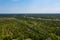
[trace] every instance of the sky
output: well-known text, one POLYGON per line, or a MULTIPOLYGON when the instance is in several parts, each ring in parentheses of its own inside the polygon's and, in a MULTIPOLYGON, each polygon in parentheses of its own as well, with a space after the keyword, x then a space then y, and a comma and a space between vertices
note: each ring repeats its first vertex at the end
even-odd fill
POLYGON ((60 0, 0 0, 0 13, 60 13, 60 0))

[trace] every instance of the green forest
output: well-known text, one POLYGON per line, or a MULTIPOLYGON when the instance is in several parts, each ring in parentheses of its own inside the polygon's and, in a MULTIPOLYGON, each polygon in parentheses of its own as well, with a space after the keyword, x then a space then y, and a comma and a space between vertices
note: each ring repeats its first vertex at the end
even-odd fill
MULTIPOLYGON (((3 16, 5 17, 0 16, 0 40, 60 40, 60 21, 48 20, 40 20, 36 18, 37 19, 28 18, 18 16, 18 17, 13 16, 15 17, 10 16, 12 17, 7 17, 3 16)), ((52 17, 51 16, 51 18, 52 18, 52 17)), ((59 18, 59 17, 58 16, 58 18, 59 18)))

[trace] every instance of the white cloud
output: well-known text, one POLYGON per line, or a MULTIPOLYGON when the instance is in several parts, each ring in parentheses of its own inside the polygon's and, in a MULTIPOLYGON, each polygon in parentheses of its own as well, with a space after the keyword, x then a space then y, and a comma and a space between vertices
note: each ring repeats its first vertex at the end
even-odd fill
POLYGON ((10 8, 4 8, 6 9, 2 8, 4 9, 0 8, 0 12, 2 12, 7 13, 5 12, 10 13, 60 13, 60 8, 23 8, 17 7, 14 7, 10 8))

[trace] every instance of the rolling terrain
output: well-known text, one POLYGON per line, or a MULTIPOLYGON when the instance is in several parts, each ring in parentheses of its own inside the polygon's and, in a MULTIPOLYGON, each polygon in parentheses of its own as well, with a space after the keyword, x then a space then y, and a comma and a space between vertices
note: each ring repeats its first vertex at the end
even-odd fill
MULTIPOLYGON (((35 16, 34 18, 27 18, 27 16, 26 17, 24 17, 25 15, 22 17, 22 16, 17 16, 15 15, 13 16, 12 14, 11 17, 10 16, 7 16, 5 17, 5 16, 3 17, 3 16, 0 16, 0 40, 60 40, 60 21, 57 20, 56 22, 55 20, 42 20, 42 19, 38 19, 39 17, 36 18, 35 16)), ((44 19, 48 19, 48 18, 43 17, 44 19)), ((49 19, 53 19, 53 17, 51 17, 49 19)), ((56 19, 57 17, 56 18, 54 17, 54 19, 56 19)), ((41 16, 40 18, 42 18, 41 16)), ((30 16, 29 16, 30 17, 30 16)), ((59 17, 58 17, 59 18, 59 17)))

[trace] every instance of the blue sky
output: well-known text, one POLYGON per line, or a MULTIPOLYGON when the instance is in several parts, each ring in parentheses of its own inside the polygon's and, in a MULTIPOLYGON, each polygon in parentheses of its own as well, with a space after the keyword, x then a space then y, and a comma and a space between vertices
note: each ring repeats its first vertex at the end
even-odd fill
POLYGON ((0 13, 60 13, 60 0, 0 0, 0 13))

